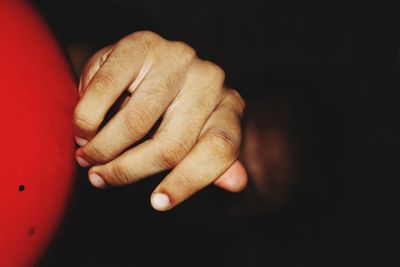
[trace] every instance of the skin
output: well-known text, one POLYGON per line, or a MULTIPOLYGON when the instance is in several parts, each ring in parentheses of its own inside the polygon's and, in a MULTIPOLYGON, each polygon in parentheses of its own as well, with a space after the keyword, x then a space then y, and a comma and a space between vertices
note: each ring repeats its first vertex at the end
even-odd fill
POLYGON ((241 143, 241 119, 245 104, 238 92, 224 86, 224 71, 213 63, 199 59, 191 47, 181 42, 171 42, 151 32, 136 32, 124 38, 114 45, 101 49, 88 62, 84 68, 79 85, 80 99, 74 113, 75 140, 80 147, 76 152, 77 162, 83 167, 89 167, 89 179, 93 186, 100 188, 130 184, 165 170, 171 170, 155 189, 151 197, 151 204, 156 210, 165 211, 171 209, 197 192, 212 183, 231 192, 240 192, 247 184, 247 174, 241 162, 237 160, 241 143), (106 119, 106 115, 113 107, 117 110, 110 119, 106 119))

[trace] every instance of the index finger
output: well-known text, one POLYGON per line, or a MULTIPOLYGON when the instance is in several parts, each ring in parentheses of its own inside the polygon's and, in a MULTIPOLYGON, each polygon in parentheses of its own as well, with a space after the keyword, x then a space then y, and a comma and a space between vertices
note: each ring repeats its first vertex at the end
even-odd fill
MULTIPOLYGON (((77 106, 74 113, 74 128, 76 137, 88 141, 96 134, 107 113, 119 97, 136 78, 144 63, 146 54, 149 46, 144 37, 144 33, 136 33, 131 36, 122 40, 116 44, 114 48, 110 53, 104 63, 93 76, 88 83, 84 93, 77 106)), ((85 82, 90 78, 82 77, 85 82)))

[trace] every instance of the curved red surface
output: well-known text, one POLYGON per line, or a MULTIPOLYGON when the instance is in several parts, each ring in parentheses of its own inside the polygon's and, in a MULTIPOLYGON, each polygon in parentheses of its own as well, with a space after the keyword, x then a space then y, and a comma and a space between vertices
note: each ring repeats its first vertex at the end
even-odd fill
POLYGON ((74 106, 77 100, 77 93, 73 76, 56 41, 34 9, 23 1, 0 1, 0 120, 1 124, 0 137, 1 156, 0 215, 0 267, 9 267, 32 266, 44 251, 59 224, 71 190, 75 169, 71 119, 74 106))

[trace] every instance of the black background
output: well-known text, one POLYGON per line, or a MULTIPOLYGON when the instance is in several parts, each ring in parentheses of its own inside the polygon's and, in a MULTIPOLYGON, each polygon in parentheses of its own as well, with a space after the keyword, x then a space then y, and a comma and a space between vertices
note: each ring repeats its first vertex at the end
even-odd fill
POLYGON ((137 30, 153 30, 168 39, 185 41, 196 49, 200 57, 211 60, 222 66, 227 74, 227 83, 240 91, 250 106, 254 99, 283 95, 291 103, 298 122, 299 135, 305 139, 304 166, 304 181, 286 206, 271 213, 251 213, 253 203, 251 185, 244 194, 232 195, 211 187, 170 213, 160 214, 151 209, 148 199, 157 177, 131 187, 100 191, 91 188, 86 180, 84 170, 77 182, 75 193, 65 221, 39 266, 149 266, 160 264, 173 266, 397 266, 393 261, 398 250, 397 234, 398 192, 396 184, 399 177, 399 75, 399 14, 395 2, 377 1, 314 1, 209 1, 35 1, 64 46, 83 43, 99 48, 137 30))

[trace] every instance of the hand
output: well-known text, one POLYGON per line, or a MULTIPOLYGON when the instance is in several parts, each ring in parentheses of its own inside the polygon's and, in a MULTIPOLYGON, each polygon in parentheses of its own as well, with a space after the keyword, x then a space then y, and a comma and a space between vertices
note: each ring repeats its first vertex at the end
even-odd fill
POLYGON ((184 43, 168 41, 151 32, 136 32, 124 38, 114 45, 102 49, 91 58, 84 69, 79 87, 81 97, 74 114, 75 140, 80 147, 76 153, 77 162, 83 167, 92 166, 89 172, 89 179, 94 186, 102 188, 108 185, 115 186, 129 184, 162 171, 172 169, 154 191, 151 198, 152 206, 158 210, 166 210, 170 209, 213 182, 218 186, 233 192, 241 191, 246 185, 247 175, 241 163, 236 160, 239 152, 241 140, 241 129, 240 122, 245 103, 236 91, 224 87, 224 72, 214 64, 197 58, 193 49, 184 43), (133 93, 124 99, 117 112, 109 121, 105 120, 107 114, 126 90, 133 93))

